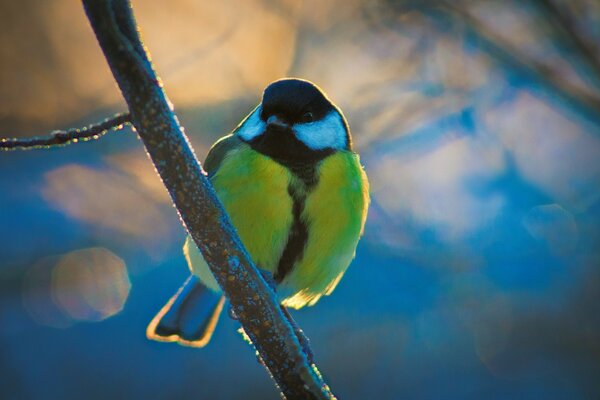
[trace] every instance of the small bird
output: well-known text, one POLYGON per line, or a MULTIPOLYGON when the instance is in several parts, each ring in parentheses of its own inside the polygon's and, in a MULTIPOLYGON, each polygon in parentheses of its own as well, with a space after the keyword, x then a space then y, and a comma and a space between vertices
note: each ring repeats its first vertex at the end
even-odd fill
MULTIPOLYGON (((324 295, 329 295, 335 288, 352 260, 365 223, 369 201, 367 177, 353 148, 349 127, 342 113, 315 84, 305 80, 289 78, 273 82, 264 91, 261 103, 228 135, 218 140, 209 151, 204 166, 209 178, 255 264, 272 280, 281 304, 295 309, 314 304, 324 295)), ((152 320, 147 329, 147 338, 195 347, 203 347, 209 342, 226 299, 192 238, 188 236, 182 248, 192 275, 152 320)))

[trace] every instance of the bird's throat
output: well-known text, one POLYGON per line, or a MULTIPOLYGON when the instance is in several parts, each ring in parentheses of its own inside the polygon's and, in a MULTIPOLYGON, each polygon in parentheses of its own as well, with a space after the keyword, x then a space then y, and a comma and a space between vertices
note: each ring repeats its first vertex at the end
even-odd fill
POLYGON ((313 150, 297 139, 292 129, 280 129, 273 127, 267 127, 266 131, 248 142, 251 147, 262 154, 269 157, 280 164, 289 168, 296 175, 303 180, 309 181, 313 178, 309 175, 314 175, 314 170, 317 163, 333 153, 333 150, 313 150))

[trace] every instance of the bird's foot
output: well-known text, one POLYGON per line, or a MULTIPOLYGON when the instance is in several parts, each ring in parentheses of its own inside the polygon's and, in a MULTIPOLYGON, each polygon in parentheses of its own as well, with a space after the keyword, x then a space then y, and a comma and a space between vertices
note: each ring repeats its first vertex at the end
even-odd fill
POLYGON ((299 341, 303 351, 307 358, 309 364, 313 365, 314 356, 312 351, 310 347, 310 341, 303 331, 294 320, 286 307, 282 305, 281 308, 286 318, 293 328, 296 335, 299 341))

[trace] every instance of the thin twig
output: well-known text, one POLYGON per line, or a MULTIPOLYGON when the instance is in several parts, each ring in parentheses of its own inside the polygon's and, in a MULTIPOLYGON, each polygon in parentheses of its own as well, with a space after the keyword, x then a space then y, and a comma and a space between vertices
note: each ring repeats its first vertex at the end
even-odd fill
POLYGON ((257 350, 266 367, 284 396, 290 399, 332 399, 333 395, 315 365, 311 365, 293 328, 284 315, 275 294, 254 265, 206 175, 202 169, 174 113, 141 41, 129 0, 83 0, 85 10, 114 76, 129 107, 131 119, 183 222, 231 304, 235 315, 257 350))
POLYGON ((122 128, 123 125, 130 122, 130 113, 121 113, 97 123, 81 128, 66 130, 62 131, 58 130, 51 132, 49 136, 34 137, 28 138, 8 138, 0 139, 0 150, 8 151, 13 150, 25 150, 63 146, 81 141, 88 141, 93 139, 97 139, 112 130, 122 128))

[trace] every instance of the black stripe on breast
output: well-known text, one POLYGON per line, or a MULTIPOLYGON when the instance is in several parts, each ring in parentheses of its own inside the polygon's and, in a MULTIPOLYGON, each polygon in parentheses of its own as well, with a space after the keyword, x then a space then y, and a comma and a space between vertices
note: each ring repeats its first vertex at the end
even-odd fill
POLYGON ((301 217, 304 210, 305 202, 307 194, 314 188, 318 181, 318 177, 316 171, 316 163, 305 165, 292 165, 288 166, 292 172, 298 179, 297 183, 291 182, 288 186, 288 193, 292 199, 293 203, 292 209, 293 217, 293 221, 288 236, 288 240, 280 259, 274 276, 274 280, 279 283, 290 273, 296 263, 302 259, 308 239, 308 227, 301 217))
POLYGON ((288 187, 288 194, 292 197, 293 203, 292 211, 293 215, 293 221, 288 236, 288 240, 280 259, 279 260, 276 272, 274 276, 274 280, 279 283, 287 276, 292 269, 295 263, 301 259, 303 255, 308 238, 308 228, 301 218, 305 203, 306 196, 300 193, 290 184, 288 187))

